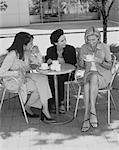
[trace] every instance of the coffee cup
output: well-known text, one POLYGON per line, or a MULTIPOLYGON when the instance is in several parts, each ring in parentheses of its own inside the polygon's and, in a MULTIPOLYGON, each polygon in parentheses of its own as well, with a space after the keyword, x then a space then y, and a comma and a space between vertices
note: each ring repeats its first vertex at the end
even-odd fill
POLYGON ((54 66, 58 65, 59 63, 59 61, 57 60, 53 60, 52 63, 54 66))
POLYGON ((41 66, 42 69, 48 69, 48 64, 46 63, 42 63, 41 66))

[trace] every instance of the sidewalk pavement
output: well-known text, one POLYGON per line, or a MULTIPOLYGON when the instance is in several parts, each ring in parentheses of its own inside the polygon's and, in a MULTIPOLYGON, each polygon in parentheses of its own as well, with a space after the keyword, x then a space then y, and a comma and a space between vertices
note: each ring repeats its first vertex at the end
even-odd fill
MULTIPOLYGON (((29 118, 29 124, 27 125, 23 116, 18 98, 19 97, 15 97, 4 102, 0 116, 0 149, 3 150, 53 150, 51 149, 60 150, 118 150, 119 146, 119 103, 118 96, 119 98, 119 93, 117 90, 113 90, 113 94, 114 98, 117 108, 117 110, 115 110, 113 105, 111 103, 111 122, 110 127, 107 123, 107 100, 105 96, 101 96, 98 100, 96 105, 97 109, 97 113, 99 124, 98 128, 94 129, 91 127, 89 131, 85 133, 81 132, 81 128, 83 119, 84 111, 84 105, 83 101, 81 101, 79 107, 77 117, 69 123, 62 125, 51 125, 43 123, 39 118, 29 118)), ((69 117, 72 117, 76 100, 73 96, 73 92, 72 94, 71 99, 71 106, 70 111, 65 114, 69 117)), ((63 119, 65 116, 62 115, 63 119)), ((119 81, 119 76, 118 78, 118 83, 119 81)))

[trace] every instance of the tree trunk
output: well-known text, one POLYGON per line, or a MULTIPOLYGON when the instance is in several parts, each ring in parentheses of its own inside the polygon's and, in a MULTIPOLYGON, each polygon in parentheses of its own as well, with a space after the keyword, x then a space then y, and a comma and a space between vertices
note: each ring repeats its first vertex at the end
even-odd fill
POLYGON ((107 17, 103 18, 103 42, 106 43, 107 43, 107 17))

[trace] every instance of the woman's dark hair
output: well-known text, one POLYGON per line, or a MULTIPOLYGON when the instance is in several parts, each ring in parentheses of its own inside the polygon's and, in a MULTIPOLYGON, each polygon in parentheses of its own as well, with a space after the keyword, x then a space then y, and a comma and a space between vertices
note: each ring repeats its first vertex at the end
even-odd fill
POLYGON ((24 53, 23 46, 28 44, 31 40, 32 38, 33 40, 33 35, 30 34, 26 32, 20 32, 18 33, 17 33, 12 44, 7 50, 9 52, 13 50, 16 51, 17 54, 19 54, 19 59, 23 59, 24 57, 24 53))
POLYGON ((53 44, 53 45, 59 41, 57 40, 61 37, 60 36, 64 34, 64 31, 62 29, 58 29, 56 30, 51 33, 50 40, 51 44, 53 44))

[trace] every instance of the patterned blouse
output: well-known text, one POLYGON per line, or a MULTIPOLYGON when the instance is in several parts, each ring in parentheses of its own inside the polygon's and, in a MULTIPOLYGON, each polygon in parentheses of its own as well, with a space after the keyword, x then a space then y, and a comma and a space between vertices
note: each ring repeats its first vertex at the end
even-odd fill
POLYGON ((79 66, 84 67, 86 69, 86 73, 88 73, 90 71, 91 67, 91 62, 86 62, 83 60, 83 56, 85 55, 89 55, 89 54, 93 55, 98 58, 102 60, 102 62, 106 62, 107 65, 104 65, 101 63, 96 62, 95 65, 96 65, 96 69, 99 75, 103 77, 104 77, 104 79, 107 84, 107 86, 110 81, 112 77, 111 68, 110 70, 111 64, 111 55, 110 51, 109 46, 103 43, 98 43, 96 48, 95 51, 93 51, 89 44, 85 44, 81 47, 80 56, 80 62, 79 66), (108 65, 109 67, 106 66, 108 65))

